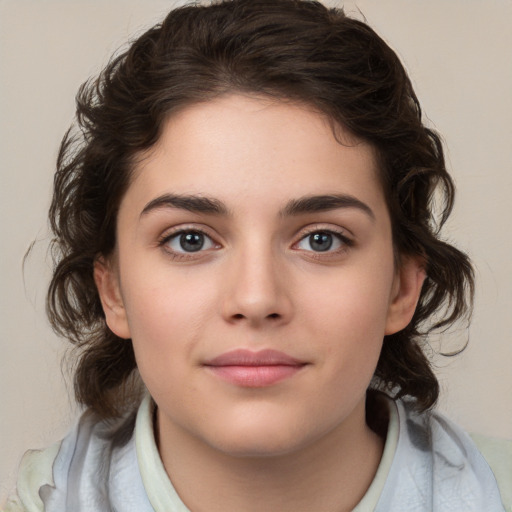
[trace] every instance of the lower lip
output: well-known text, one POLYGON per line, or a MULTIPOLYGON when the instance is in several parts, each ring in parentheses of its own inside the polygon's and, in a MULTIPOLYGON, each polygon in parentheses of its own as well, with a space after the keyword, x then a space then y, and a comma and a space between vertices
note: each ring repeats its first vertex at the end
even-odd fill
POLYGON ((304 365, 268 365, 264 366, 208 366, 208 369, 217 376, 226 381, 239 386, 244 387, 258 388, 270 386, 293 376, 301 370, 304 365))

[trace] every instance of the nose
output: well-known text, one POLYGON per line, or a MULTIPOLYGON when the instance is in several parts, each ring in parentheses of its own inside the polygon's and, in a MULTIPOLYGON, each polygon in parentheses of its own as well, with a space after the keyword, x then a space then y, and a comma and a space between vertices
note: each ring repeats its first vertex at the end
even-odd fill
POLYGON ((284 325, 292 318, 293 308, 291 297, 291 284, 283 265, 270 250, 251 251, 247 250, 232 259, 229 264, 228 277, 224 282, 223 313, 225 320, 231 323, 244 323, 253 327, 259 327, 267 325, 284 325))

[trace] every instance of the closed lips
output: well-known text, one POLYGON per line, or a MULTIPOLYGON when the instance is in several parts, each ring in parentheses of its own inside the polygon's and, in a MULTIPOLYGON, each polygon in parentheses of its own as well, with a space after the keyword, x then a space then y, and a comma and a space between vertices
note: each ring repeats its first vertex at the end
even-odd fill
POLYGON ((265 350, 254 352, 243 349, 239 349, 233 351, 227 352, 205 362, 205 366, 247 366, 251 367, 260 366, 303 366, 307 363, 298 360, 282 352, 274 350, 265 350))

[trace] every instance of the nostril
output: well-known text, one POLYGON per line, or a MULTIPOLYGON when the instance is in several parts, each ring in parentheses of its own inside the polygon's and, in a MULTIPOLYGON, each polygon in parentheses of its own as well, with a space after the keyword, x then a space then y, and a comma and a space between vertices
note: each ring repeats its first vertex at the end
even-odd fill
MULTIPOLYGON (((277 319, 281 318, 281 315, 278 313, 273 313, 266 316, 267 319, 277 319)), ((235 320, 241 320, 247 317, 243 314, 239 313, 237 314, 235 314, 231 317, 235 320)))

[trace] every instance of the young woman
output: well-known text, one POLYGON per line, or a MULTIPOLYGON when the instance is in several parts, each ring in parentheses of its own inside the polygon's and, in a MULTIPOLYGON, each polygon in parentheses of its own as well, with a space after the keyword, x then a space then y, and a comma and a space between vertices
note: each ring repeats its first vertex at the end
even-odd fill
POLYGON ((319 3, 296 0, 235 0, 176 9, 107 66, 97 81, 83 85, 78 97, 77 130, 69 132, 62 142, 50 215, 57 261, 48 296, 49 316, 56 330, 81 348, 75 375, 76 398, 87 410, 66 439, 46 450, 26 455, 20 473, 17 492, 7 511, 295 511, 504 511, 494 474, 465 432, 432 410, 440 389, 422 348, 422 336, 469 313, 474 277, 468 257, 438 237, 453 204, 453 183, 446 171, 440 138, 422 124, 420 108, 408 78, 395 53, 367 26, 319 3), (434 193, 444 200, 442 212, 432 211, 434 193))

